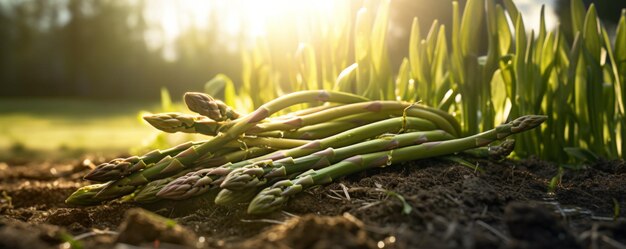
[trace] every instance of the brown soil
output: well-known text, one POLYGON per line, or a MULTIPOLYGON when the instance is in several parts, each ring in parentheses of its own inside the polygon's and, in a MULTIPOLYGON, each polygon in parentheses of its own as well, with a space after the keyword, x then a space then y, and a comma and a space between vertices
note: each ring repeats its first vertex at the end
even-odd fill
POLYGON ((551 248, 623 248, 626 244, 626 219, 622 218, 626 213, 626 166, 623 161, 605 161, 586 166, 581 171, 566 170, 554 194, 547 194, 549 182, 557 173, 556 165, 543 161, 530 159, 522 161, 477 161, 484 173, 457 164, 439 160, 422 160, 370 171, 340 179, 333 184, 309 190, 290 201, 283 211, 264 216, 250 216, 245 213, 245 206, 223 207, 212 205, 211 195, 180 202, 163 202, 148 206, 115 203, 91 207, 75 207, 66 205, 63 200, 77 188, 86 184, 81 178, 93 164, 89 161, 70 163, 39 163, 17 162, 0 163, 0 248, 53 248, 73 246, 79 248, 127 248, 132 245, 142 248, 551 248))

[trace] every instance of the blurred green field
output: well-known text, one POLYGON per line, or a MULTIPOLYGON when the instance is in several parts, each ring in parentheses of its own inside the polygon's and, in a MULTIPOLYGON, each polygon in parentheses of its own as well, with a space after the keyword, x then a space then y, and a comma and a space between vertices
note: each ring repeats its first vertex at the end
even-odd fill
POLYGON ((138 148, 152 142, 159 133, 139 118, 139 112, 143 110, 156 112, 160 110, 160 104, 156 102, 139 102, 117 101, 62 99, 0 99, 0 159, 10 158, 18 156, 33 156, 38 158, 49 157, 64 157, 78 155, 86 153, 104 155, 128 152, 131 148, 138 148))

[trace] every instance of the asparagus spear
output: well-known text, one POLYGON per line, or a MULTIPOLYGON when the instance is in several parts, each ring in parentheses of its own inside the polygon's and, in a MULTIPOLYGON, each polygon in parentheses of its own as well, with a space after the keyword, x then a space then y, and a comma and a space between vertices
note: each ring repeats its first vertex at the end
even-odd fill
POLYGON ((385 120, 355 128, 323 139, 313 141, 305 145, 291 149, 278 151, 270 154, 233 164, 226 165, 211 169, 204 169, 190 173, 173 181, 161 190, 157 195, 160 197, 168 199, 186 199, 196 195, 204 193, 210 189, 206 185, 212 185, 219 186, 217 180, 224 177, 234 169, 256 162, 269 159, 276 160, 289 157, 296 158, 326 149, 331 147, 338 148, 353 144, 385 133, 396 132, 406 129, 429 130, 435 130, 437 127, 429 121, 423 119, 411 117, 399 117, 385 120))
MULTIPOLYGON (((162 199, 155 196, 159 191, 169 183, 177 178, 182 176, 190 172, 190 170, 186 170, 174 176, 158 180, 152 181, 143 186, 134 192, 131 198, 134 202, 141 203, 150 203, 155 202, 162 199)), ((257 138, 251 145, 259 146, 264 145, 275 148, 279 148, 272 145, 272 138, 257 138)), ((215 165, 215 163, 208 163, 205 161, 200 164, 207 165, 215 165)), ((256 192, 254 192, 249 197, 253 197, 256 192)), ((301 140, 294 140, 297 141, 303 141, 301 140)))
MULTIPOLYGON (((372 101, 322 109, 318 112, 309 112, 305 115, 288 118, 278 118, 272 119, 265 123, 256 125, 247 130, 246 134, 257 134, 258 136, 277 137, 300 138, 306 139, 319 138, 350 129, 359 125, 358 123, 377 121, 392 116, 414 116, 428 119, 455 136, 460 134, 460 127, 457 121, 450 115, 437 109, 415 104, 392 101, 372 101), (331 120, 340 121, 346 121, 349 123, 342 125, 336 125, 332 123, 326 123, 331 120), (316 130, 321 128, 321 132, 311 132, 298 129, 307 126, 307 129, 316 130)), ((235 122, 226 123, 218 122, 202 117, 196 117, 187 114, 173 113, 164 113, 145 116, 146 120, 156 128, 166 132, 201 133, 207 135, 215 135, 221 131, 230 128, 235 122)))
MULTIPOLYGON (((320 90, 314 91, 301 91, 285 95, 266 103, 253 112, 245 116, 226 131, 218 133, 215 137, 200 145, 191 147, 170 158, 164 158, 150 167, 109 183, 97 190, 98 192, 93 194, 93 198, 103 201, 114 199, 114 198, 132 193, 137 186, 143 185, 151 181, 171 176, 189 167, 198 159, 204 155, 215 151, 222 147, 228 142, 236 139, 249 129, 272 114, 287 107, 300 103, 321 101, 326 102, 352 103, 366 101, 368 100, 356 95, 345 93, 320 90)), ((65 201, 69 203, 81 204, 85 196, 88 196, 82 188, 76 191, 82 194, 75 195, 73 194, 65 201)), ((89 188, 87 192, 97 191, 93 188, 89 188)))
POLYGON ((161 199, 156 197, 156 193, 176 177, 175 177, 170 177, 157 180, 150 182, 136 190, 132 197, 132 200, 137 203, 152 203, 157 201, 161 199))
POLYGON ((313 124, 293 130, 275 130, 263 132, 259 132, 260 129, 266 130, 271 127, 265 126, 261 126, 253 128, 251 128, 258 131, 248 132, 246 133, 249 134, 264 137, 280 137, 296 139, 319 139, 337 134, 354 128, 360 126, 374 122, 380 121, 392 117, 386 113, 360 113, 339 118, 317 124, 313 124))
POLYGON ((528 130, 536 127, 546 120, 547 116, 530 115, 519 118, 509 123, 498 126, 491 130, 468 137, 443 141, 431 142, 387 151, 354 156, 333 165, 317 170, 311 170, 300 175, 293 180, 284 180, 277 182, 270 187, 264 189, 249 203, 248 214, 261 214, 277 210, 292 196, 303 191, 303 189, 332 182, 334 179, 370 168, 387 166, 396 163, 449 154, 486 145, 496 140, 503 139, 510 135, 528 130))
MULTIPOLYGON (((285 175, 290 176, 311 169, 303 166, 299 169, 294 169, 293 165, 310 163, 302 157, 297 159, 287 158, 274 162, 261 161, 245 167, 236 169, 227 175, 220 186, 222 188, 215 199, 215 203, 219 205, 229 205, 236 204, 232 201, 239 203, 249 202, 252 198, 248 196, 250 189, 257 191, 260 187, 265 186, 275 180, 280 179, 272 175, 272 172, 278 171, 280 176, 285 175), (280 163, 288 164, 287 168, 275 167, 280 163), (259 163, 261 167, 255 168, 259 163), (241 171, 246 173, 237 173, 241 171), (233 177, 234 180, 228 179, 233 177), (270 172, 267 174, 268 168, 270 172)), ((507 139, 499 144, 470 149, 462 152, 464 154, 479 158, 490 158, 493 160, 502 160, 512 152, 514 148, 515 140, 511 139, 507 139)), ((321 166, 316 164, 321 161, 323 166, 328 164, 325 159, 315 159, 316 167, 321 166)), ((337 159, 337 152, 328 154, 333 154, 333 163, 344 159, 337 159)), ((427 141, 437 141, 435 138, 427 141)), ((338 150, 349 148, 345 147, 338 150)), ((315 154, 323 154, 319 152, 315 154)), ((451 137, 446 139, 452 139, 451 137)))
POLYGON ((192 111, 198 113, 211 119, 217 121, 232 120, 237 119, 240 115, 230 107, 221 101, 217 100, 206 94, 197 92, 187 92, 184 96, 184 100, 188 108, 192 111))
POLYGON ((292 158, 286 158, 274 161, 270 160, 257 162, 240 168, 235 169, 227 175, 219 187, 231 190, 238 190, 246 188, 259 186, 274 178, 281 178, 291 174, 303 172, 312 169, 319 169, 352 156, 369 153, 390 150, 407 146, 421 144, 426 142, 439 141, 453 139, 454 137, 446 132, 441 130, 432 130, 434 131, 412 132, 395 135, 387 134, 379 138, 335 149, 331 147, 321 151, 305 156, 294 159, 292 158))
POLYGON ((127 158, 117 158, 105 163, 100 164, 86 175, 85 174, 84 179, 89 180, 102 182, 120 178, 133 172, 143 169, 150 164, 155 163, 169 155, 174 155, 194 145, 194 142, 187 142, 165 150, 153 150, 139 157, 135 156, 127 158))
MULTIPOLYGON (((209 118, 206 116, 200 116, 174 112, 167 113, 159 113, 146 115, 142 117, 155 128, 165 132, 172 133, 180 132, 189 133, 197 133, 214 136, 221 130, 226 130, 239 120, 224 120, 220 121, 209 118)), ((336 106, 326 104, 289 113, 272 119, 276 120, 284 120, 325 110, 336 106)), ((254 129, 258 131, 263 129, 254 129)), ((195 110, 198 107, 194 107, 195 110)))
POLYGON ((325 103, 327 104, 307 108, 287 113, 281 116, 276 117, 275 119, 286 119, 305 115, 322 111, 331 108, 335 107, 337 106, 329 103, 325 103))
MULTIPOLYGON (((148 182, 142 183, 136 183, 116 186, 114 187, 122 189, 118 192, 107 191, 111 184, 115 184, 119 181, 110 181, 106 183, 89 185, 81 188, 76 191, 66 199, 66 203, 77 205, 92 205, 100 203, 104 201, 111 200, 121 196, 129 194, 135 191, 137 187, 147 184, 148 182)), ((195 163, 195 167, 214 167, 225 164, 229 162, 237 162, 249 158, 264 155, 273 151, 272 149, 257 147, 253 147, 246 150, 242 150, 215 157, 205 157, 201 158, 195 163)))
POLYGON ((235 191, 227 189, 221 189, 215 198, 215 203, 219 205, 226 206, 232 205, 240 203, 248 203, 256 196, 258 192, 258 188, 247 188, 245 189, 237 190, 235 191))
POLYGON ((486 147, 482 147, 463 151, 463 154, 479 158, 490 158, 497 161, 501 160, 505 158, 514 150, 515 146, 515 139, 507 139, 496 145, 490 145, 486 147))
POLYGON ((153 181, 150 182, 136 190, 129 199, 132 199, 133 202, 142 204, 151 203, 158 201, 163 199, 157 197, 156 194, 165 186, 170 182, 178 177, 182 176, 191 171, 190 169, 185 171, 181 172, 174 176, 153 181))
POLYGON ((253 128, 248 132, 256 132, 255 129, 270 130, 288 130, 297 129, 302 127, 325 122, 334 119, 361 113, 379 113, 391 116, 407 116, 423 118, 432 122, 445 131, 455 136, 460 135, 460 126, 456 120, 449 114, 437 109, 417 104, 412 104, 404 102, 394 101, 371 101, 365 102, 342 105, 319 112, 276 122, 270 122, 258 125, 258 127, 253 128))
MULTIPOLYGON (((87 174, 83 179, 100 182, 104 182, 119 179, 129 175, 133 173, 147 168, 166 157, 175 155, 180 152, 191 147, 203 144, 207 140, 194 142, 187 142, 166 150, 154 150, 140 157, 118 158, 99 165, 87 174)), ((232 148, 249 147, 262 146, 275 149, 286 149, 304 145, 310 141, 306 140, 302 140, 279 138, 255 137, 244 137, 236 141, 230 141, 224 146, 227 152, 232 152, 232 148)), ((221 155, 225 153, 217 153, 211 156, 221 155)))
MULTIPOLYGON (((275 126, 265 126, 262 124, 256 125, 248 130, 245 134, 266 137, 273 137, 288 138, 307 139, 320 138, 338 133, 355 127, 363 124, 381 120, 391 116, 384 112, 382 113, 362 113, 340 118, 327 122, 312 125, 295 130, 274 130, 275 126)), ((202 116, 197 116, 181 113, 160 113, 147 115, 142 117, 155 128, 165 132, 172 133, 180 132, 187 133, 197 133, 212 136, 217 135, 221 130, 225 130, 232 126, 234 122, 217 122, 202 116)), ((268 123, 275 122, 283 122, 297 117, 293 116, 286 117, 282 116, 268 120, 268 123)))
POLYGON ((190 133, 198 133, 211 136, 215 135, 221 127, 225 125, 225 123, 216 121, 203 116, 199 116, 182 113, 171 112, 161 113, 146 115, 142 118, 154 127, 164 132, 173 133, 179 132, 190 133))

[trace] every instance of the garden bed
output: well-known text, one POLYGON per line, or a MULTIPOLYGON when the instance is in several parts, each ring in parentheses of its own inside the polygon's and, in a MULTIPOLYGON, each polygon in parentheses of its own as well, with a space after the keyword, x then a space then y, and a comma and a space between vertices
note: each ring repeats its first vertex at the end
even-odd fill
MULTIPOLYGON (((222 207, 212 204, 212 195, 179 202, 163 202, 141 207, 174 221, 153 216, 133 204, 115 203, 91 207, 72 207, 63 202, 72 192, 89 183, 80 179, 94 164, 89 160, 64 163, 38 163, 23 161, 0 163, 0 248, 57 248, 59 244, 79 246, 86 248, 127 248, 124 244, 138 245, 147 248, 374 248, 622 248, 626 243, 626 219, 622 218, 626 213, 626 166, 623 161, 605 161, 589 165, 578 171, 566 170, 554 194, 547 194, 551 179, 557 174, 557 167, 549 162, 531 159, 520 161, 507 160, 500 162, 481 160, 476 162, 484 172, 438 159, 411 162, 366 172, 341 179, 329 185, 309 190, 290 200, 282 212, 261 216, 246 215, 246 204, 239 207, 222 207)), ((94 158, 95 165, 106 160, 94 158)))

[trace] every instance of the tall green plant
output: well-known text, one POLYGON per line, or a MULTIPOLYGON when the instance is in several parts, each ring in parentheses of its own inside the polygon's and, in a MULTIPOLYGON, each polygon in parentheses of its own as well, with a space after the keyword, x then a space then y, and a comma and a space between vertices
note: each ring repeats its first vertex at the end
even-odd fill
MULTIPOLYGON (((571 1, 573 41, 567 40, 560 29, 547 31, 543 7, 541 12, 539 29, 527 32, 524 18, 511 0, 504 0, 502 6, 493 0, 468 0, 463 11, 455 1, 452 10, 452 27, 447 27, 435 21, 427 32, 421 33, 418 18, 414 19, 411 28, 408 54, 397 69, 393 69, 389 60, 386 34, 388 30, 389 0, 378 2, 368 2, 356 12, 354 22, 346 18, 335 24, 322 20, 313 23, 323 40, 317 43, 303 38, 298 50, 289 55, 291 65, 282 68, 272 63, 274 59, 267 51, 267 42, 260 42, 242 56, 244 67, 241 86, 232 97, 241 102, 236 105, 248 109, 286 92, 307 89, 334 89, 358 94, 374 99, 395 99, 423 103, 453 113, 463 125, 465 135, 492 128, 514 117, 531 113, 548 115, 547 126, 518 136, 517 155, 523 157, 534 155, 561 162, 571 161, 569 154, 580 152, 590 153, 609 158, 620 158, 626 145, 626 123, 624 115, 624 83, 626 72, 626 13, 622 13, 613 41, 609 38, 607 30, 599 21, 593 4, 586 10, 581 0, 571 1)), ((342 13, 350 17, 350 8, 342 5, 342 13)))

